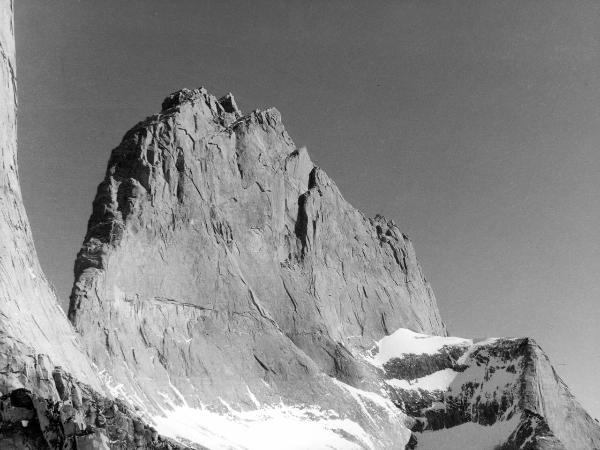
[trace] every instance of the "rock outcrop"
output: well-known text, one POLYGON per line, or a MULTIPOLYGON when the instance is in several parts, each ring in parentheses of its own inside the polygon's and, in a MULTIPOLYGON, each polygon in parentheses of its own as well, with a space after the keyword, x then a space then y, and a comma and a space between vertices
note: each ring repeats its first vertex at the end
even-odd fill
MULTIPOLYGON (((117 449, 142 449, 171 450, 182 449, 180 445, 160 436, 154 427, 141 419, 129 406, 119 399, 108 398, 80 382, 56 366, 52 372, 46 372, 47 381, 56 392, 51 392, 35 389, 18 388, 0 396, 0 448, 13 450, 30 449, 47 450, 58 449, 98 450, 117 449)), ((41 360, 44 369, 48 369, 48 361, 41 360)))
POLYGON ((487 437, 494 446, 488 448, 513 449, 600 449, 600 426, 581 407, 555 372, 548 359, 537 343, 527 338, 511 338, 489 339, 474 343, 470 340, 421 335, 407 330, 399 330, 378 343, 367 359, 383 370, 390 395, 396 405, 416 420, 411 427, 414 432, 410 448, 434 448, 457 449, 466 448, 462 442, 451 441, 460 434, 470 436, 472 443, 481 442, 482 436, 487 437))

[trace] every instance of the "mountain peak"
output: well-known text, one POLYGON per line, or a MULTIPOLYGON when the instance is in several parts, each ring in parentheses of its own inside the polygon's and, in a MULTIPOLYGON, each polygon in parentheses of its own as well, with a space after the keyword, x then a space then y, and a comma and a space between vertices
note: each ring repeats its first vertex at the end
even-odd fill
POLYGON ((16 106, 11 1, 0 2, 0 18, 6 25, 0 35, 0 48, 8 53, 0 62, 0 210, 0 448, 130 450, 312 448, 359 449, 512 449, 543 450, 600 448, 600 428, 578 404, 533 339, 495 338, 478 341, 448 336, 431 287, 426 280, 410 241, 393 221, 380 216, 368 219, 344 199, 333 180, 311 161, 306 148, 297 148, 283 127, 279 111, 274 108, 242 115, 231 93, 217 99, 203 88, 179 90, 164 99, 161 112, 135 125, 112 152, 104 179, 99 185, 83 246, 77 256, 69 314, 73 329, 57 303, 38 262, 19 188, 16 159, 16 106))

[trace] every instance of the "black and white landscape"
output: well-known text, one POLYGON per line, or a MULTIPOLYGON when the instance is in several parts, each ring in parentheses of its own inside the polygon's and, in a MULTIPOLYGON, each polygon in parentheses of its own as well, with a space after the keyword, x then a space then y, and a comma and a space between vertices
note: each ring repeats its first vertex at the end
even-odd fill
POLYGON ((0 449, 480 449, 600 449, 600 426, 578 403, 533 338, 466 338, 449 336, 431 287, 419 264, 412 243, 391 217, 367 217, 349 204, 327 172, 314 164, 307 149, 294 144, 277 109, 244 111, 231 93, 210 93, 204 87, 183 89, 156 100, 156 113, 134 125, 110 155, 104 179, 99 183, 83 244, 75 261, 75 278, 66 315, 40 266, 23 204, 17 169, 17 94, 12 0, 0 0, 0 146, 0 449))

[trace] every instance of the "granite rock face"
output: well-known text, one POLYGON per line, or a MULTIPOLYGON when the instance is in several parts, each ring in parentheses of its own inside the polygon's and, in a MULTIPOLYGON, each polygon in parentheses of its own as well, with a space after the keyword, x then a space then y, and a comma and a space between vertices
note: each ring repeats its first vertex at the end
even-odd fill
POLYGON ((337 429, 333 448, 488 448, 551 449, 591 449, 600 446, 600 429, 572 397, 537 344, 527 339, 494 339, 479 343, 447 336, 431 290, 417 262, 412 245, 393 222, 379 216, 368 219, 346 202, 331 179, 311 162, 306 149, 294 146, 275 108, 243 115, 230 94, 218 99, 202 89, 178 91, 165 99, 161 112, 134 126, 112 153, 104 181, 99 186, 83 247, 77 257, 69 314, 94 363, 120 384, 120 393, 166 433, 217 448, 255 448, 251 435, 234 442, 215 441, 204 425, 200 438, 189 430, 220 417, 227 417, 229 429, 235 430, 258 410, 263 423, 270 423, 275 403, 295 411, 311 408, 322 423, 322 412, 329 411, 351 427, 337 429), (411 352, 414 342, 443 342, 440 348, 411 352), (454 432, 474 434, 468 444, 457 442, 454 432), (177 420, 186 422, 184 429, 171 427, 177 420), (381 359, 390 352, 401 357, 381 359))
POLYGON ((78 342, 78 338, 56 301, 55 295, 41 270, 34 246, 29 224, 23 205, 17 170, 17 127, 16 120, 17 106, 15 64, 15 48, 13 22, 13 6, 11 0, 1 0, 0 7, 0 196, 0 334, 2 338, 0 356, 0 387, 3 393, 11 389, 32 387, 25 368, 32 365, 37 353, 47 355, 54 364, 68 368, 70 372, 87 380, 90 385, 99 388, 100 384, 78 342), (11 371, 2 371, 6 367, 11 367, 11 371))
POLYGON ((446 334, 432 292, 419 267, 411 243, 392 222, 380 217, 368 219, 345 201, 333 181, 311 162, 306 149, 296 147, 284 129, 278 110, 255 111, 243 117, 231 95, 218 99, 200 89, 179 91, 164 100, 161 113, 135 125, 112 153, 105 179, 99 187, 85 240, 75 265, 76 278, 69 313, 95 364, 113 375, 151 413, 159 411, 180 392, 187 405, 222 408, 222 401, 242 407, 252 406, 248 392, 267 404, 282 400, 287 404, 318 404, 322 409, 357 410, 362 427, 372 422, 352 398, 344 399, 335 380, 366 391, 379 389, 376 377, 356 353, 402 325, 431 333, 446 334))
POLYGON ((95 368, 82 349, 79 338, 57 301, 55 294, 42 272, 36 253, 20 190, 17 163, 17 107, 13 13, 12 0, 0 0, 0 449, 77 449, 139 448, 136 442, 149 449, 178 448, 176 444, 160 439, 156 433, 146 425, 142 426, 138 414, 123 404, 117 403, 106 389, 95 368), (96 423, 98 415, 107 418, 103 423, 96 423))

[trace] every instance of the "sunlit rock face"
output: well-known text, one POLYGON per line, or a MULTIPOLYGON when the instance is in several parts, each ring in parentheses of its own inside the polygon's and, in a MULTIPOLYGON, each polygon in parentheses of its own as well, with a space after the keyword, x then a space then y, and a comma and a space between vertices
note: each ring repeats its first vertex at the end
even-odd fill
POLYGON ((10 0, 0 0, 0 230, 0 391, 4 393, 17 388, 38 389, 52 391, 53 386, 41 368, 46 365, 40 361, 47 358, 49 366, 60 365, 76 376, 86 380, 92 387, 100 388, 100 383, 78 344, 78 339, 64 313, 59 307, 54 293, 41 270, 34 246, 30 227, 23 205, 17 170, 17 138, 16 119, 17 107, 14 34, 13 25, 13 6, 10 0))
POLYGON ((415 432, 408 447, 418 449, 443 448, 447 450, 469 448, 530 449, 589 449, 600 448, 600 427, 577 402, 551 366, 547 357, 533 340, 526 338, 509 338, 489 339, 477 342, 467 339, 429 336, 402 329, 381 340, 366 357, 372 364, 383 369, 385 381, 393 402, 415 420, 411 428, 415 432))
POLYGON ((45 449, 134 449, 138 448, 159 449, 175 449, 177 445, 159 437, 150 424, 142 422, 136 414, 120 400, 116 400, 104 391, 104 383, 82 349, 78 338, 56 298, 40 267, 22 201, 17 168, 16 116, 17 110, 13 5, 10 0, 0 0, 0 312, 0 449, 20 450, 45 449))
MULTIPOLYGON (((380 387, 371 367, 355 355, 401 325, 429 333, 446 334, 430 287, 423 276, 410 242, 394 223, 381 217, 368 219, 346 202, 332 180, 312 163, 305 148, 297 148, 284 129, 279 112, 275 108, 242 115, 231 95, 218 99, 202 89, 178 91, 163 102, 162 111, 135 126, 112 153, 105 179, 99 187, 85 240, 75 266, 76 276, 69 314, 97 366, 107 370, 142 407, 156 413, 169 401, 180 402, 176 390, 191 407, 203 405, 223 409, 223 401, 240 408, 253 406, 249 392, 262 403, 308 404, 358 415, 360 425, 369 428, 372 420, 335 380, 357 388, 379 392, 380 387)), ((399 427, 387 427, 386 434, 399 427)))
POLYGON ((76 277, 69 314, 93 359, 115 394, 136 407, 166 435, 211 448, 281 448, 562 449, 597 448, 600 442, 599 428, 572 397, 537 344, 528 339, 491 339, 479 342, 447 336, 431 290, 420 269, 411 244, 394 223, 378 216, 369 220, 346 202, 330 178, 311 162, 306 149, 294 146, 275 108, 243 115, 230 94, 219 99, 201 89, 179 91, 163 101, 162 111, 135 126, 112 153, 105 179, 99 187, 85 240, 75 265, 76 277))

